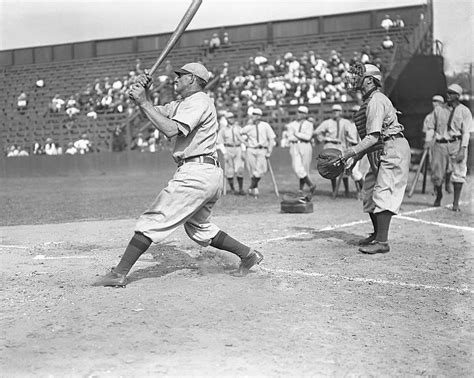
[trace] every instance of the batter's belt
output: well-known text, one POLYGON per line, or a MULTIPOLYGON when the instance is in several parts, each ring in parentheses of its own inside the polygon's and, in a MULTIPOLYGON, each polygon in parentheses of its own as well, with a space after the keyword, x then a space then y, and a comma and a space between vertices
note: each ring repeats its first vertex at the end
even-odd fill
POLYGON ((182 166, 183 164, 193 162, 210 164, 215 166, 220 167, 220 164, 218 160, 211 156, 207 155, 201 155, 197 156, 183 159, 178 162, 178 167, 182 166))

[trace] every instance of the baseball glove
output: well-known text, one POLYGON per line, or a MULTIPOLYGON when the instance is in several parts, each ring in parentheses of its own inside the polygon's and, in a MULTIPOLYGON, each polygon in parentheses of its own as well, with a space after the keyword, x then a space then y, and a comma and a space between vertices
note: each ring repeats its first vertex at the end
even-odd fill
POLYGON ((332 148, 328 148, 322 150, 318 157, 317 169, 321 176, 328 179, 335 179, 344 172, 345 166, 344 162, 341 158, 342 154, 340 150, 332 148))

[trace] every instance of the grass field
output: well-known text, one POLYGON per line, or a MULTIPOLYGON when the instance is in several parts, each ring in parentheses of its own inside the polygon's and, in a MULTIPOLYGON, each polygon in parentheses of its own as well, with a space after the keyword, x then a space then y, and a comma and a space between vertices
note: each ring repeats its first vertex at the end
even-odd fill
MULTIPOLYGON (((239 263, 234 256, 192 243, 180 229, 163 245, 152 246, 131 271, 129 286, 124 289, 96 288, 89 285, 117 262, 133 232, 135 220, 169 179, 169 175, 150 177, 145 175, 2 179, 0 243, 2 281, 0 367, 4 377, 46 377, 265 376, 269 377, 358 376, 427 376, 470 377, 473 370, 473 251, 474 229, 471 176, 464 190, 462 212, 457 214, 445 207, 433 208, 431 191, 405 199, 400 216, 393 218, 390 235, 392 251, 386 255, 368 256, 358 253, 356 241, 370 231, 368 219, 356 197, 331 199, 328 181, 318 178, 318 191, 313 199, 315 211, 310 214, 281 214, 279 201, 272 192, 269 176, 263 180, 261 199, 227 195, 219 201, 215 210, 215 223, 234 236, 262 251, 265 256, 263 263, 244 279, 228 274, 239 263)), ((281 171, 277 177, 282 192, 294 190, 296 181, 291 173, 281 171)), ((447 206, 453 198, 447 193, 442 204, 447 206)))

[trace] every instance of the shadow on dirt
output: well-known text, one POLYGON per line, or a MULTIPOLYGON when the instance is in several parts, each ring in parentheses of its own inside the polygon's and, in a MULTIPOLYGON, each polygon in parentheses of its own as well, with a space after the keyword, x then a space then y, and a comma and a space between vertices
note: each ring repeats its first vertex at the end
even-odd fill
POLYGON ((304 241, 322 239, 337 239, 342 241, 350 245, 358 245, 358 241, 363 237, 366 237, 366 235, 361 235, 339 230, 329 230, 319 231, 312 228, 294 227, 293 229, 298 232, 307 232, 310 236, 289 238, 288 240, 295 241, 304 241))
MULTIPOLYGON (((129 283, 141 280, 147 278, 159 278, 178 271, 187 271, 191 274, 201 275, 218 274, 228 273, 237 269, 237 264, 230 259, 231 254, 225 254, 215 250, 193 249, 188 252, 174 245, 173 244, 153 246, 146 252, 151 254, 154 259, 149 261, 156 261, 156 264, 142 269, 138 269, 128 276, 129 283)), ((148 261, 144 258, 143 261, 148 261)))

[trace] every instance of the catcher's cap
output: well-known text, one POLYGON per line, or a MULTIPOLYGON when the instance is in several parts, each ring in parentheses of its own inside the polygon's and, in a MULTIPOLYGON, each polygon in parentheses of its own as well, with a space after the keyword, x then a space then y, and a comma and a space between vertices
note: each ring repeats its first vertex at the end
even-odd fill
POLYGON ((252 111, 252 115, 258 115, 262 116, 263 114, 262 110, 258 108, 253 108, 252 111))
POLYGON ((193 62, 194 63, 189 63, 176 70, 175 71, 176 74, 183 74, 189 73, 194 75, 200 78, 206 82, 207 83, 208 82, 210 77, 210 73, 208 71, 202 64, 193 62))
POLYGON ((366 77, 370 76, 379 81, 382 81, 382 75, 380 70, 377 66, 370 64, 364 64, 365 71, 364 73, 364 77, 366 77))
POLYGON ((308 107, 304 106, 299 106, 297 110, 300 113, 308 114, 309 112, 309 111, 308 107))
POLYGON ((438 95, 434 95, 432 98, 432 99, 433 102, 437 102, 444 103, 444 98, 442 96, 438 95))
POLYGON ((342 111, 342 107, 340 105, 336 104, 332 106, 332 110, 335 111, 342 111))
POLYGON ((452 85, 448 86, 447 92, 449 93, 450 92, 455 93, 459 95, 461 95, 463 90, 461 86, 457 84, 450 84, 452 85))
POLYGON ((360 110, 360 106, 359 105, 355 105, 351 108, 351 112, 352 111, 356 112, 360 110))

